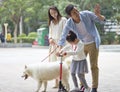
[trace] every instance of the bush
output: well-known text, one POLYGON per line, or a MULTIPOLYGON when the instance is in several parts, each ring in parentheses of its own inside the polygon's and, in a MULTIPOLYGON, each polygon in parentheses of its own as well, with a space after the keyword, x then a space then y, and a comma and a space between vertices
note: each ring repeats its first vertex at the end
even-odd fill
POLYGON ((17 37, 23 38, 21 37, 26 37, 26 34, 22 33, 22 34, 17 37))
POLYGON ((102 36, 101 37, 101 44, 104 45, 108 44, 108 42, 106 38, 108 37, 102 36))
POLYGON ((22 33, 24 34, 19 35, 17 39, 19 43, 21 39, 22 41, 22 43, 31 43, 36 39, 37 35, 37 33, 36 32, 32 32, 28 34, 28 36, 25 35, 27 34, 22 33))
POLYGON ((27 35, 23 33, 21 34, 17 37, 17 42, 21 42, 20 41, 24 42, 24 38, 25 40, 27 36, 25 36, 27 35))
POLYGON ((101 43, 104 44, 113 44, 115 42, 115 38, 116 34, 115 32, 108 32, 108 33, 101 37, 101 43))
POLYGON ((29 43, 33 43, 33 42, 37 37, 37 32, 32 32, 28 34, 28 41, 29 43))
POLYGON ((32 32, 28 34, 28 37, 31 37, 36 38, 37 36, 37 32, 32 32))
POLYGON ((118 44, 120 44, 120 36, 119 34, 117 40, 118 38, 118 44))
POLYGON ((117 19, 119 25, 120 23, 120 14, 118 14, 114 17, 117 19))

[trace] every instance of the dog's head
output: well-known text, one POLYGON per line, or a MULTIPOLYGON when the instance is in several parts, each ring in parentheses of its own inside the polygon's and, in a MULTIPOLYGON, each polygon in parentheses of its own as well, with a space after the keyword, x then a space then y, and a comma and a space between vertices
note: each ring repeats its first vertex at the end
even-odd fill
POLYGON ((30 73, 27 66, 25 64, 25 71, 24 71, 22 76, 20 77, 24 78, 25 81, 30 75, 30 73))

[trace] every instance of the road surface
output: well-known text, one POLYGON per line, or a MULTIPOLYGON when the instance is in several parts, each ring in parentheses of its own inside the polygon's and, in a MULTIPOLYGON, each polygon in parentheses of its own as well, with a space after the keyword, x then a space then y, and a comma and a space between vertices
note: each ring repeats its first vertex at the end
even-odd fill
MULTIPOLYGON (((24 80, 21 78, 22 72, 23 74, 24 66, 27 64, 37 63, 39 62, 43 59, 48 55, 48 49, 34 48, 0 48, 0 92, 35 92, 37 85, 36 81, 31 78, 27 79, 28 80, 24 80)), ((98 92, 120 92, 120 70, 119 72, 120 64, 120 52, 108 52, 100 51, 99 58, 99 72, 100 70, 99 85, 98 92)), ((52 80, 53 81, 49 81, 48 86, 47 92, 56 92, 59 90, 57 89, 52 89, 53 85, 54 85, 54 81, 52 80)), ((86 74, 86 79, 90 87, 91 85, 91 73, 89 72, 90 73, 86 74)), ((73 88, 73 84, 70 77, 70 85, 71 89, 73 88)), ((89 66, 89 62, 88 60, 88 64, 89 66)), ((41 91, 43 88, 42 86, 41 91)), ((44 61, 47 62, 47 61, 48 60, 44 61)), ((87 59, 89 58, 88 56, 87 59)), ((89 69, 90 70, 90 66, 89 69)))

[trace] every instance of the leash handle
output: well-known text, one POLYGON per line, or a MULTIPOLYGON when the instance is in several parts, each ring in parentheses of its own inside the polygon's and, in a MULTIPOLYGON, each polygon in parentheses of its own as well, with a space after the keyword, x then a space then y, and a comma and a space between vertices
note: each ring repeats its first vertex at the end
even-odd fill
POLYGON ((48 56, 44 58, 41 62, 42 62, 48 58, 59 46, 55 46, 57 47, 52 51, 50 52, 48 56))

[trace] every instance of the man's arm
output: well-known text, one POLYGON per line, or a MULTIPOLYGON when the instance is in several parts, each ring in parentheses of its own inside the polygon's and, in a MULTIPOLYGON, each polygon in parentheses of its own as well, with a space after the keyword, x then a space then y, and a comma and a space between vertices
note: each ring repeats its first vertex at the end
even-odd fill
POLYGON ((60 38, 60 39, 57 44, 58 46, 58 53, 57 51, 56 55, 59 56, 59 52, 65 44, 66 40, 66 37, 69 32, 70 29, 68 25, 66 24, 68 23, 66 23, 63 29, 62 34, 60 38))

